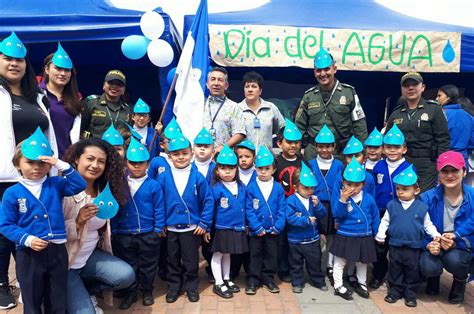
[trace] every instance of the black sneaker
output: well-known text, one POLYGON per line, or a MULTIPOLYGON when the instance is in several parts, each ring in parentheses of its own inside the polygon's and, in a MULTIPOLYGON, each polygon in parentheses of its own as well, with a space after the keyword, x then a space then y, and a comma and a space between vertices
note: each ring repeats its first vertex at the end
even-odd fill
POLYGON ((415 307, 417 306, 417 302, 416 299, 405 299, 405 305, 408 307, 415 307))
POLYGON ((190 290, 188 291, 187 292, 187 296, 189 301, 192 302, 198 302, 200 298, 199 294, 197 290, 190 290))
POLYGON ((384 299, 385 302, 389 303, 393 304, 391 303, 396 303, 399 299, 400 298, 396 296, 391 294, 388 294, 384 299))
POLYGON ((258 288, 258 286, 256 284, 252 283, 249 284, 248 283, 245 289, 245 293, 248 295, 255 295, 258 288))
POLYGON ((352 293, 350 290, 343 286, 337 288, 335 288, 334 295, 337 295, 341 297, 346 300, 353 300, 352 293))
POLYGON ((224 284, 226 285, 230 292, 235 293, 236 293, 240 292, 240 288, 231 280, 224 280, 224 284))
POLYGON ((172 303, 176 302, 179 296, 179 292, 175 290, 168 290, 166 296, 166 302, 168 303, 172 303))
POLYGON ((1 283, 0 286, 0 310, 3 310, 10 309, 16 306, 17 304, 11 293, 11 289, 8 284, 9 283, 1 283))
POLYGON ((230 290, 225 284, 220 284, 222 285, 214 285, 213 290, 214 293, 221 297, 226 299, 231 298, 233 297, 233 293, 230 290))
POLYGON ((293 293, 297 293, 299 294, 303 292, 303 288, 305 287, 301 286, 294 286, 292 287, 292 291, 293 293))
POLYGON ((133 304, 133 303, 137 302, 137 295, 135 294, 129 294, 122 300, 119 306, 119 309, 125 310, 130 308, 133 304))
POLYGON ((145 306, 149 306, 154 304, 154 300, 153 295, 151 291, 144 291, 143 294, 143 305, 145 306))
POLYGON ((279 287, 273 282, 269 282, 269 283, 264 284, 265 288, 271 293, 279 293, 280 291, 279 287))
POLYGON ((366 286, 357 282, 354 288, 355 292, 361 297, 367 299, 369 298, 369 293, 366 286))
POLYGON ((383 281, 381 280, 377 280, 379 279, 372 278, 369 282, 369 287, 376 290, 377 289, 383 284, 383 281))

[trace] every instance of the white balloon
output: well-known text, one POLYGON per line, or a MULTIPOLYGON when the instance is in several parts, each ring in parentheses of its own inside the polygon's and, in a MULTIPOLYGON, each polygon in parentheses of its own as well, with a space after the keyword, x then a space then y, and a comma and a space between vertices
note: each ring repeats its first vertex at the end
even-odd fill
POLYGON ((174 55, 173 49, 169 43, 160 39, 156 39, 151 41, 149 45, 147 50, 147 54, 151 62, 155 65, 159 67, 166 67, 172 62, 174 55))
POLYGON ((144 35, 148 38, 152 40, 157 39, 163 34, 165 25, 163 19, 160 14, 154 11, 149 11, 144 14, 141 18, 140 23, 140 27, 144 35))

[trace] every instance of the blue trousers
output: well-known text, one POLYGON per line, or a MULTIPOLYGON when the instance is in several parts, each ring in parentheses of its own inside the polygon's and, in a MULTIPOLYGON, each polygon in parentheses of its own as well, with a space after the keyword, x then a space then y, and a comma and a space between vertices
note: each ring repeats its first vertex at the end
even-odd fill
POLYGON ((469 252, 454 248, 447 251, 443 251, 438 255, 433 255, 426 251, 423 252, 420 259, 420 268, 423 275, 427 278, 440 276, 444 268, 457 279, 462 280, 466 279, 469 272, 471 261, 471 257, 469 252))

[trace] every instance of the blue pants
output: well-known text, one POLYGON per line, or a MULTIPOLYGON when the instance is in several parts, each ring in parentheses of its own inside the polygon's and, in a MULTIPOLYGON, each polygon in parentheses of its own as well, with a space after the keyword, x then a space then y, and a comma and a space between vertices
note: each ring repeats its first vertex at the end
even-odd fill
POLYGON ((105 291, 117 290, 126 288, 135 282, 135 274, 131 266, 117 257, 98 249, 95 249, 83 268, 79 269, 70 269, 68 272, 67 295, 67 312, 70 314, 82 314, 95 313, 95 310, 89 295, 105 291))
POLYGON ((423 252, 420 259, 420 266, 422 274, 427 278, 440 276, 442 273, 444 268, 457 279, 462 280, 466 279, 469 272, 471 261, 471 257, 469 252, 454 248, 447 251, 443 251, 438 255, 433 255, 426 251, 423 252))
POLYGON ((291 278, 293 286, 304 286, 304 267, 305 265, 312 284, 313 285, 318 288, 325 286, 325 277, 322 271, 321 260, 322 256, 320 244, 320 240, 314 242, 305 244, 301 244, 289 243, 289 261, 291 278))
POLYGON ((417 295, 417 289, 420 283, 419 264, 421 249, 417 249, 408 247, 399 247, 391 245, 389 247, 390 263, 388 272, 389 294, 399 298, 403 297, 407 300, 415 300, 417 295))

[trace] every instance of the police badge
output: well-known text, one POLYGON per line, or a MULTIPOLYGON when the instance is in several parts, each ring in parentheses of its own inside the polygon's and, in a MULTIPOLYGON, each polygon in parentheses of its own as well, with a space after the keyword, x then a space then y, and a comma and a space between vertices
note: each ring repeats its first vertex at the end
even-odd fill
POLYGON ((259 207, 259 199, 253 199, 253 207, 256 211, 259 207))
POLYGON ((229 207, 228 198, 222 197, 220 200, 220 206, 223 208, 227 208, 229 207))
POLYGON ((27 211, 26 202, 26 198, 19 198, 21 199, 17 199, 19 206, 19 212, 22 213, 26 213, 27 211))
POLYGON ((345 96, 344 95, 340 97, 340 101, 338 102, 342 105, 346 105, 347 104, 347 100, 345 96))

